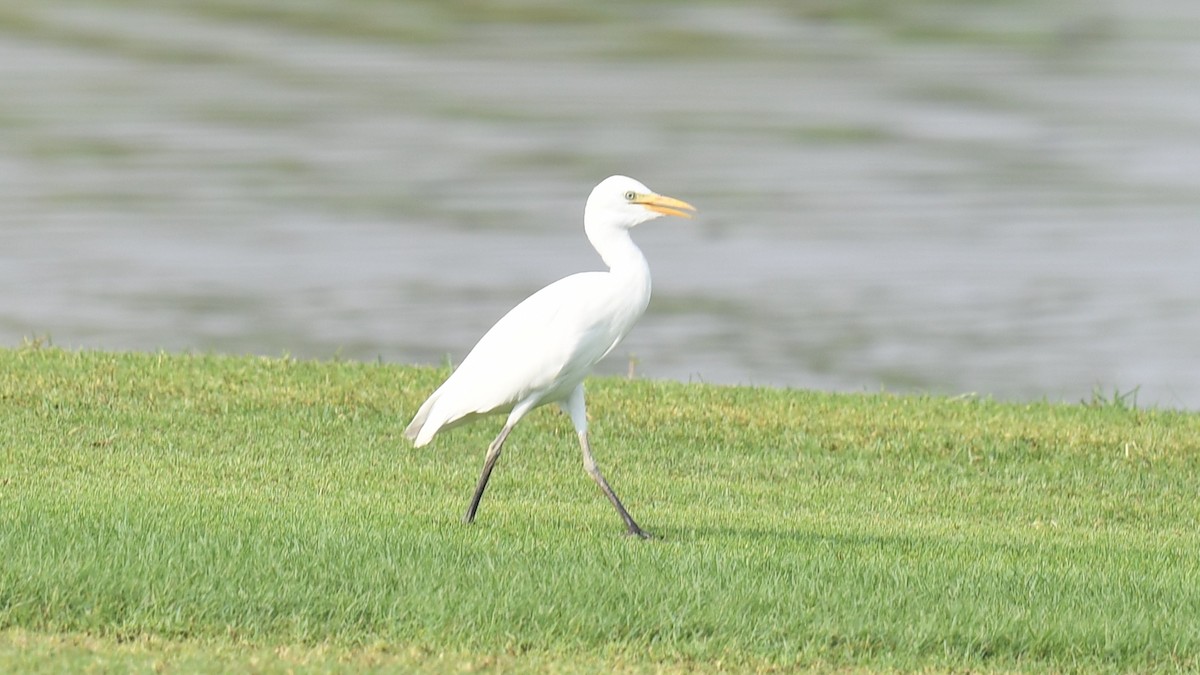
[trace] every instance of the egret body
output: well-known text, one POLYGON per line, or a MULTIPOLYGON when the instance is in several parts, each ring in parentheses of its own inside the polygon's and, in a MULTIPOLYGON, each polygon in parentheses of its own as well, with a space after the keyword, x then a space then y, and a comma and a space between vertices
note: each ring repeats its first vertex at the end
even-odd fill
POLYGON ((518 304, 488 330, 445 382, 420 407, 405 433, 417 448, 429 443, 437 433, 491 413, 507 413, 507 421, 489 446, 482 471, 463 522, 472 523, 489 478, 510 430, 528 413, 538 406, 555 403, 569 414, 579 438, 585 469, 617 510, 631 535, 648 536, 632 519, 596 465, 588 440, 583 381, 594 365, 619 344, 646 309, 651 293, 651 275, 645 257, 629 236, 632 227, 664 215, 690 217, 695 208, 685 202, 651 192, 644 184, 624 176, 610 176, 593 189, 584 208, 585 234, 608 268, 606 272, 580 272, 548 285, 518 304))

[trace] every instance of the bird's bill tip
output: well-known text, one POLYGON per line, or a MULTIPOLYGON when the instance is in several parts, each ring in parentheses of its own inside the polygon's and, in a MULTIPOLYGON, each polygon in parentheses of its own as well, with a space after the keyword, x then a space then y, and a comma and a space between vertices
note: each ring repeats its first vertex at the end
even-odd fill
POLYGON ((696 208, 687 202, 667 196, 655 194, 647 194, 638 199, 636 203, 642 204, 645 208, 664 215, 688 218, 692 218, 696 208))

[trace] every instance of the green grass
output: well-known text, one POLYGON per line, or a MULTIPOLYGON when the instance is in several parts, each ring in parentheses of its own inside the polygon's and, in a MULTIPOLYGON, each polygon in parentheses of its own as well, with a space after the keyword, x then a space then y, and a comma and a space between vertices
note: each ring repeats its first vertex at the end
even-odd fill
POLYGON ((30 347, 0 351, 0 670, 314 671, 532 669, 575 672, 740 669, 1166 671, 1200 669, 1200 415, 1113 405, 1006 404, 986 400, 821 393, 604 379, 588 382, 593 442, 598 461, 636 519, 659 538, 645 543, 622 536, 622 522, 585 475, 568 420, 549 408, 531 415, 511 437, 473 527, 459 522, 498 419, 458 429, 415 451, 401 437, 407 419, 446 371, 402 366, 206 356, 87 353, 30 347))

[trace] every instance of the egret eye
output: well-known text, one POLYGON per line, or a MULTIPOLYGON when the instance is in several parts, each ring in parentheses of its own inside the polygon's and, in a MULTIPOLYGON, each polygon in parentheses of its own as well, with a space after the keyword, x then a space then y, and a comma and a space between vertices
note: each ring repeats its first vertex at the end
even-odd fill
POLYGON ((637 197, 636 193, 632 191, 627 191, 624 196, 627 201, 632 201, 637 197))

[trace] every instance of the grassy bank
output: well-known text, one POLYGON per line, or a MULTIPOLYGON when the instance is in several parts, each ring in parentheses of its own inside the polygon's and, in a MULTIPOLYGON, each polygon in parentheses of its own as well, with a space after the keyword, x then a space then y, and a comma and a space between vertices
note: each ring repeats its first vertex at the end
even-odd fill
POLYGON ((148 663, 166 670, 509 667, 563 670, 842 667, 856 669, 1103 670, 1200 668, 1200 415, 1127 409, 1123 406, 1012 405, 981 400, 833 394, 601 379, 589 383, 594 449, 611 482, 640 523, 660 538, 647 542, 625 539, 619 519, 584 473, 569 422, 554 410, 534 413, 511 437, 473 527, 458 523, 498 420, 458 429, 418 451, 403 441, 403 424, 445 371, 401 366, 179 355, 79 353, 25 347, 0 352, 0 669, 148 663))

